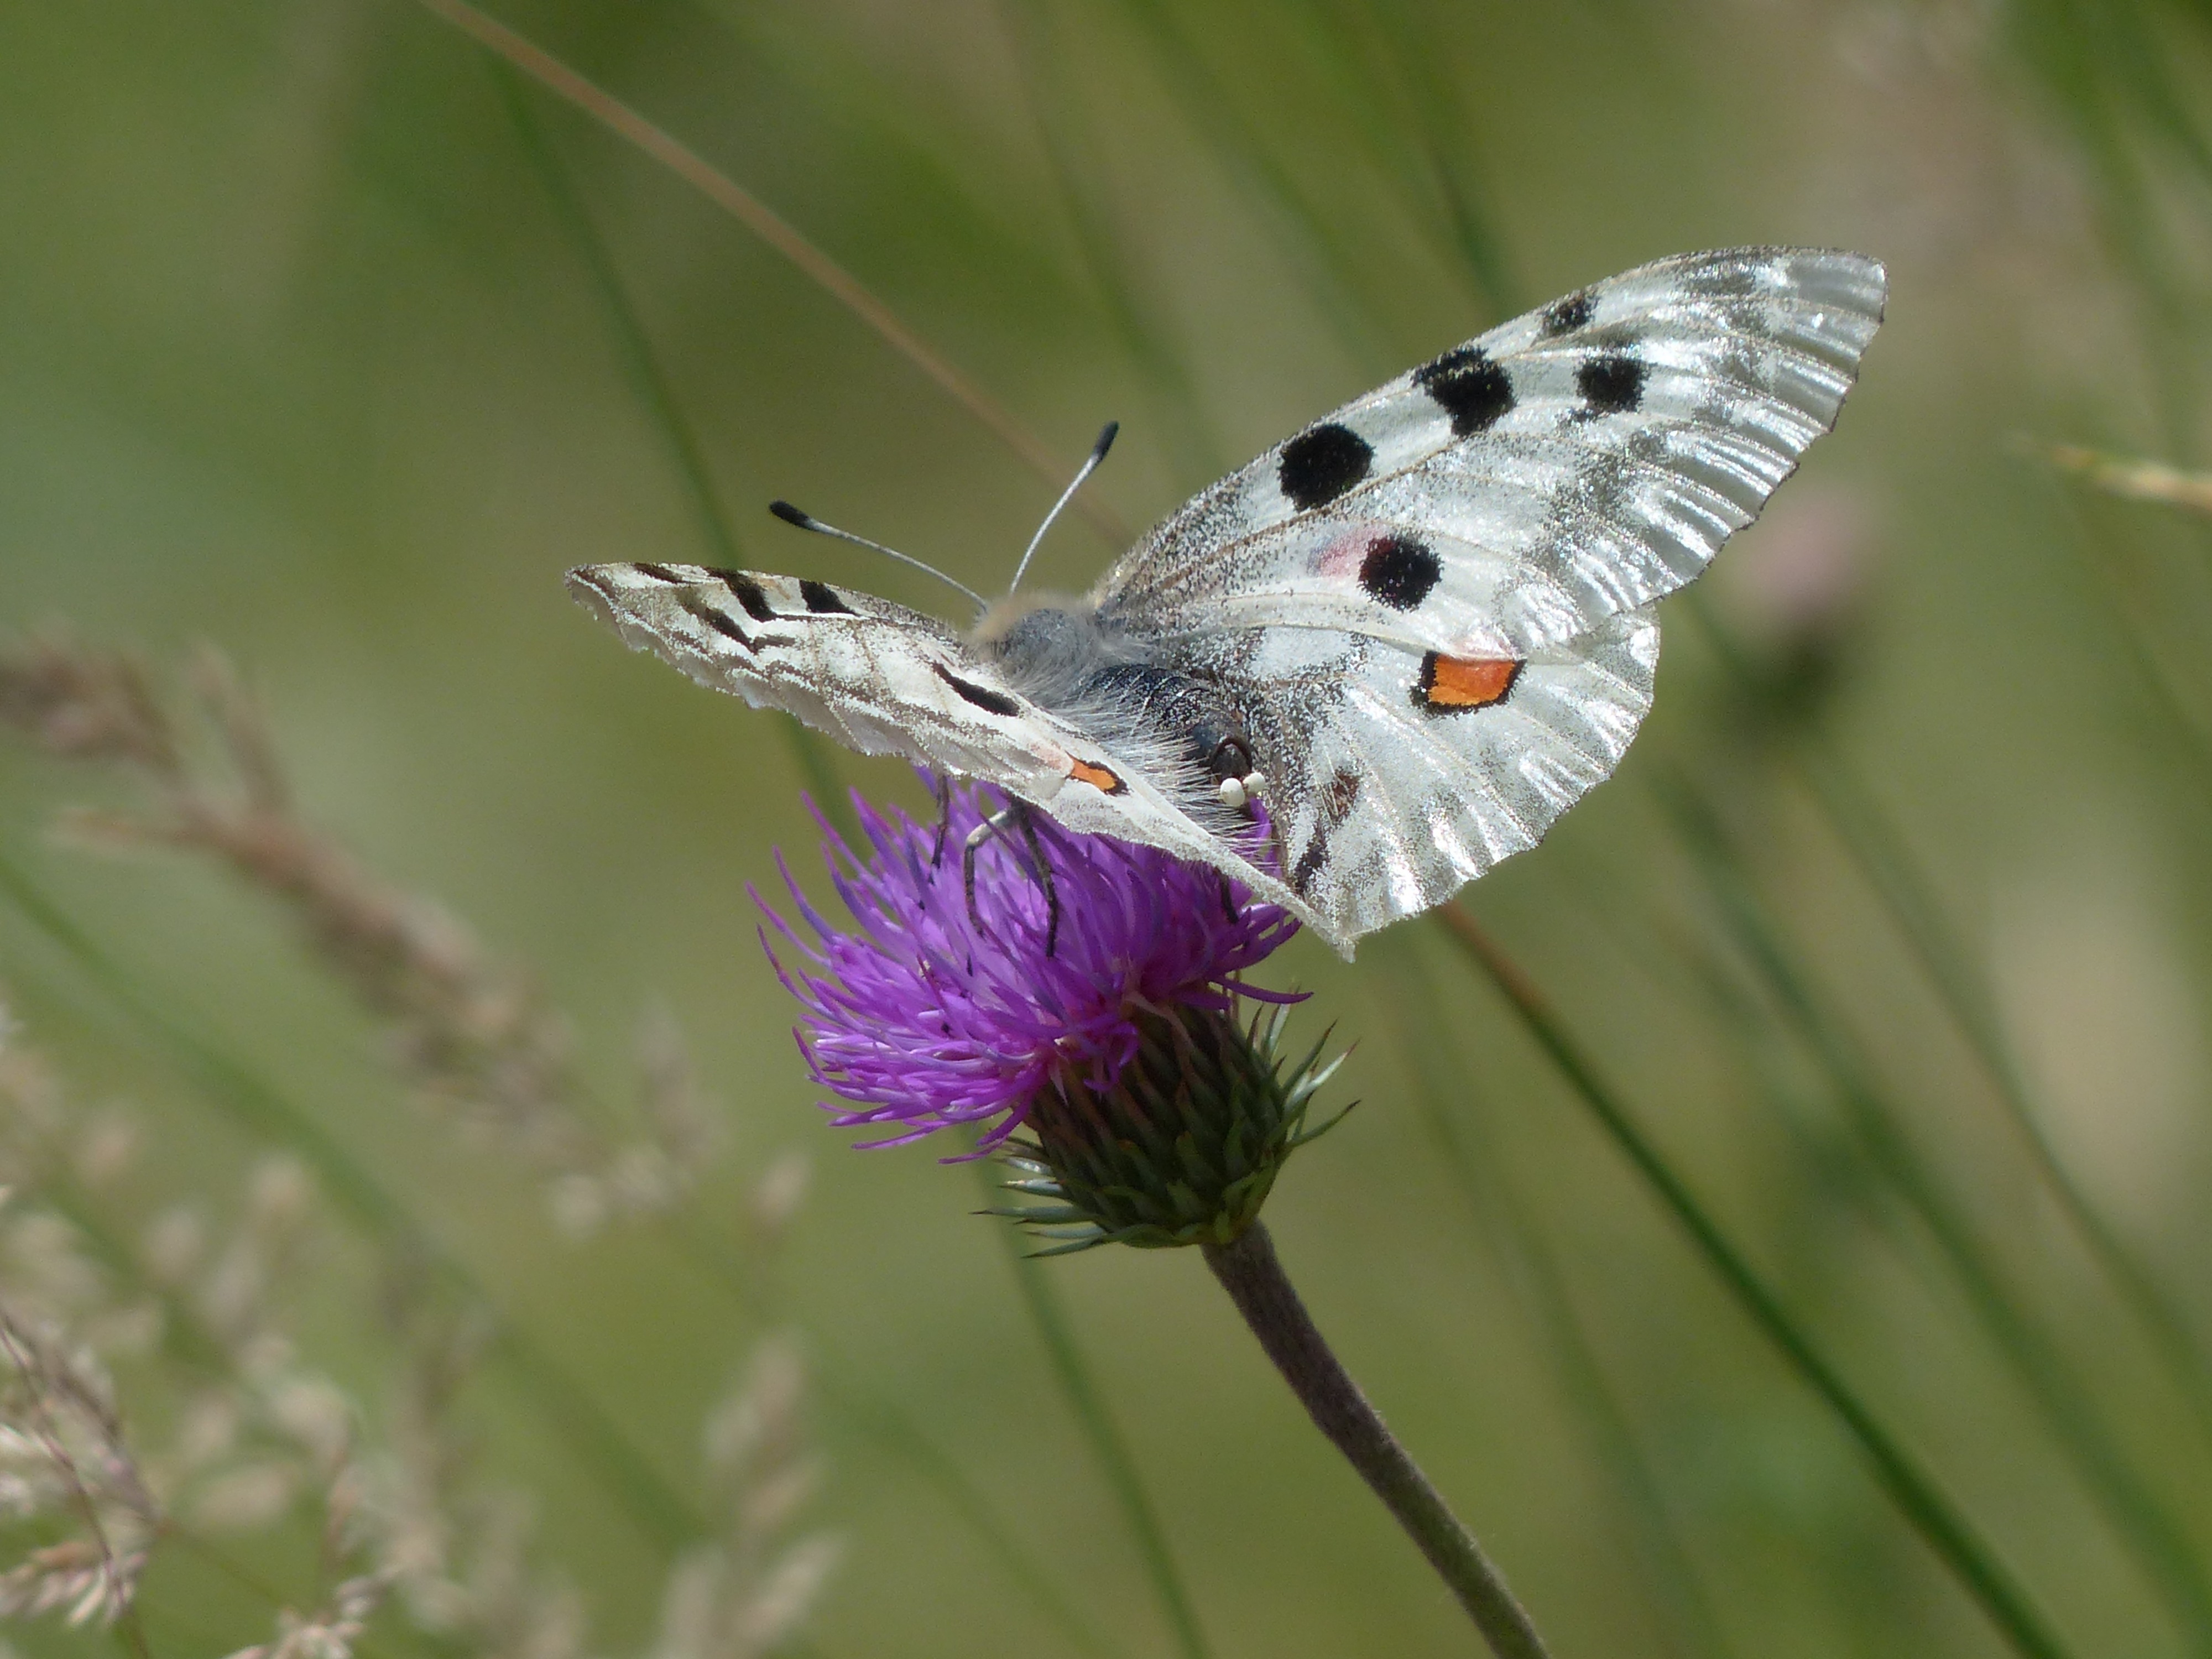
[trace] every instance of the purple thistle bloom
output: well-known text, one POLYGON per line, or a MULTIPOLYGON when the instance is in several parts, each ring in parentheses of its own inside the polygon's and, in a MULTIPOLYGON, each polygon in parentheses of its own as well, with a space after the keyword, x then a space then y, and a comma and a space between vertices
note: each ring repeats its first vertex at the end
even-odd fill
POLYGON ((973 1157, 993 1151, 1024 1118, 1038 1093, 1058 1080, 1108 1091, 1140 1048, 1138 1018, 1196 1007, 1233 1018, 1237 997, 1286 1004, 1299 996, 1247 987, 1241 977, 1291 936, 1298 923, 1279 907, 1252 903, 1242 884, 1158 849, 1067 831, 1037 813, 1035 842, 1053 875, 1060 911, 1054 949, 1047 954, 1048 905, 1018 832, 986 843, 976 858, 976 925, 963 894, 961 852, 966 837, 1000 802, 964 781, 955 785, 939 859, 939 828, 854 800, 869 852, 861 859, 825 823, 824 856, 854 925, 841 932, 814 909, 778 857, 793 904, 816 937, 810 943, 762 901, 779 935, 805 962, 788 968, 762 934, 780 978, 807 1011, 795 1034, 814 1080, 854 1106, 826 1105, 837 1126, 886 1125, 896 1131, 865 1146, 900 1145, 951 1125, 992 1121, 973 1157))

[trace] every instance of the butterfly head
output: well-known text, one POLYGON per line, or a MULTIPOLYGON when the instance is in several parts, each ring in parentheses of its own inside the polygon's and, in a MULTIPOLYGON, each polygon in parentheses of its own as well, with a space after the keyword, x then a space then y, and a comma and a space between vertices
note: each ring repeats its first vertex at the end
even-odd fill
POLYGON ((1026 694, 1047 703, 1066 701, 1108 665, 1130 659, 1127 642, 1102 627, 1094 611, 1085 601, 1043 593, 1008 596, 989 608, 969 635, 969 644, 1026 694))

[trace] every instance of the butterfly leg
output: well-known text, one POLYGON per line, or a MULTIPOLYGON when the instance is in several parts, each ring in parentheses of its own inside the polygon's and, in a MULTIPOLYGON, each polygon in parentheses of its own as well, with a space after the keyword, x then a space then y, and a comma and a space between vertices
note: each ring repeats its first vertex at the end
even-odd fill
POLYGON ((1048 906, 1048 922, 1044 955, 1048 958, 1054 955, 1060 912, 1054 877, 1036 834, 1033 815, 1023 803, 1016 803, 1012 809, 1030 857, 1033 875, 1042 887, 1048 906))
POLYGON ((969 918, 980 933, 984 930, 975 896, 975 861, 980 850, 988 841, 1003 836, 1007 829, 1018 829, 1023 836, 1027 855, 1023 860, 1027 873, 1037 881, 1046 897, 1048 915, 1045 954, 1049 957, 1054 953, 1060 915, 1055 884, 1036 832, 1030 810, 1024 802, 1016 801, 977 825, 964 840, 962 857, 963 890, 969 918))
POLYGON ((964 839, 962 854, 962 875, 967 916, 979 933, 984 931, 977 904, 975 889, 975 860, 982 845, 995 836, 1001 821, 1009 815, 1006 811, 984 818, 964 839))
MULTIPOLYGON (((931 862, 933 870, 941 866, 942 857, 951 825, 951 805, 950 775, 940 771, 936 777, 935 797, 939 817, 931 862)), ((971 896, 970 908, 972 915, 972 881, 970 886, 971 896)))

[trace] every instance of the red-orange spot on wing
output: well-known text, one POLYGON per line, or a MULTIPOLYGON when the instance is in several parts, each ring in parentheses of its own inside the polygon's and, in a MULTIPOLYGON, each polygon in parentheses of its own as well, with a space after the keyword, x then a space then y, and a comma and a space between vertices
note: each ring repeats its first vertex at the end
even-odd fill
POLYGON ((1447 711, 1480 708, 1500 702, 1510 693, 1524 664, 1514 659, 1454 659, 1432 652, 1425 656, 1414 699, 1424 707, 1447 711))
POLYGON ((1126 787, 1117 775, 1108 769, 1076 758, 1072 760, 1070 776, 1109 794, 1121 793, 1126 787))

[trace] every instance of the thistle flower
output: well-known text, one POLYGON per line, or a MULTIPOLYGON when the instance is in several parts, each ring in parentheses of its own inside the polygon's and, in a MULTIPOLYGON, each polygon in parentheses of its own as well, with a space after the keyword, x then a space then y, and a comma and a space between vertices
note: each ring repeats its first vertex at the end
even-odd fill
POLYGON ((1036 1139, 1015 1144, 1016 1191, 1060 1200, 1053 1208, 1014 1212, 1077 1248, 1109 1239, 1160 1245, 1234 1237, 1249 1219, 1302 1130, 1304 1106, 1320 1080, 1309 1059, 1285 1078, 1273 1045, 1280 1019, 1239 1019, 1243 999, 1280 1006, 1302 998, 1249 985, 1243 976, 1295 933, 1297 921, 1217 872, 1152 848, 1067 831, 1041 817, 983 846, 977 857, 972 913, 963 887, 961 851, 975 828, 1003 803, 964 784, 949 792, 945 824, 928 824, 854 800, 867 850, 859 855, 825 826, 825 855, 852 925, 842 932, 821 915, 784 869, 792 901, 815 937, 809 942, 763 904, 795 965, 769 952, 781 980, 806 1009, 797 1038, 815 1081, 849 1104, 830 1106, 835 1124, 888 1128, 869 1148, 904 1144, 957 1124, 981 1126, 974 1158, 998 1150, 1025 1123, 1036 1139))
MULTIPOLYGON (((777 933, 806 965, 787 969, 762 933, 779 976, 807 1011, 796 1036, 814 1080, 845 1100, 832 1121, 895 1129, 872 1146, 902 1144, 957 1124, 981 1126, 975 1157, 1004 1147, 1015 1193, 1044 1202, 989 1211, 1038 1229, 1058 1255, 1115 1241, 1145 1247, 1195 1246, 1311 1417, 1406 1528, 1499 1655, 1542 1659, 1543 1645, 1499 1575, 1329 1350, 1284 1272, 1259 1212, 1289 1153, 1331 1126, 1305 1127, 1309 1103, 1335 1066, 1316 1068, 1322 1044, 1286 1069, 1276 1043, 1294 994, 1249 987, 1243 977, 1293 933, 1296 922, 1217 873, 1156 850, 1018 819, 980 850, 970 894, 960 851, 1000 801, 971 784, 940 791, 945 822, 929 826, 854 799, 867 854, 860 856, 824 824, 826 860, 854 926, 842 932, 820 915, 784 867, 790 897, 815 937, 809 943, 763 902, 777 933), (1264 1005, 1248 1022, 1239 1016, 1246 998, 1264 1005)), ((717 1577, 672 1585, 666 1624, 672 1633, 714 1629, 717 1577)))

